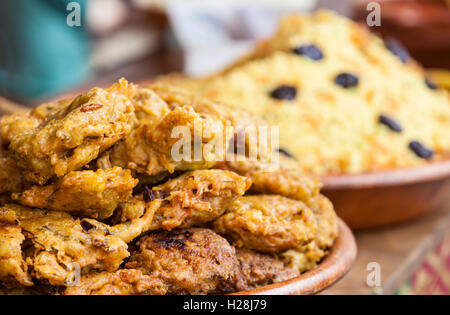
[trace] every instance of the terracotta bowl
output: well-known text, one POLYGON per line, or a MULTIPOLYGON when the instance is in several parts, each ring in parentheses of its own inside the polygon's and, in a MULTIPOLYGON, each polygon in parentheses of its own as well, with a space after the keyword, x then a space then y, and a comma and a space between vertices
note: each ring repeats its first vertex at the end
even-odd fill
POLYGON ((309 294, 315 294, 320 292, 338 281, 348 272, 356 257, 357 251, 356 242, 350 229, 343 221, 339 219, 339 234, 327 257, 314 269, 305 273, 298 277, 285 281, 257 288, 252 290, 233 293, 233 295, 280 295, 309 294))
POLYGON ((322 178, 324 187, 322 191, 334 204, 337 214, 353 229, 370 228, 400 223, 417 217, 442 205, 450 202, 450 160, 439 162, 416 168, 405 169, 354 175, 329 176, 322 178))

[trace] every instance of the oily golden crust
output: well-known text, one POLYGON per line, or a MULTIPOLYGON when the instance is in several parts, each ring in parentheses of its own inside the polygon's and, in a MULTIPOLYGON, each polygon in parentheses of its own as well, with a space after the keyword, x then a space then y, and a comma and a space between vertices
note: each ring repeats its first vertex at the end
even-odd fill
POLYGON ((50 116, 36 128, 19 134, 12 138, 9 146, 10 150, 14 152, 20 166, 26 170, 25 175, 27 180, 43 185, 53 176, 60 177, 73 170, 77 170, 94 159, 102 152, 127 135, 131 130, 131 125, 134 115, 134 110, 130 100, 123 94, 122 90, 127 89, 128 83, 124 80, 106 90, 98 88, 93 89, 75 99, 69 106, 63 108, 55 114, 50 116))
POLYGON ((108 169, 100 169, 96 171, 72 171, 56 182, 45 186, 34 186, 30 189, 18 194, 13 194, 13 199, 22 205, 52 210, 69 212, 86 217, 96 218, 102 220, 111 216, 119 203, 127 201, 131 195, 133 189, 137 184, 137 180, 132 177, 130 170, 124 170, 118 167, 108 169))
POLYGON ((113 272, 92 273, 82 277, 80 283, 75 286, 68 287, 64 292, 65 295, 148 295, 162 295, 166 294, 166 290, 161 280, 157 278, 146 275, 141 270, 126 269, 123 269, 113 272))
POLYGON ((287 280, 301 275, 298 269, 285 266, 281 260, 273 256, 265 254, 261 254, 251 250, 245 249, 237 249, 236 253, 239 264, 239 269, 241 290, 247 290, 270 284, 287 280))
MULTIPOLYGON (((95 89, 76 99, 43 105, 31 112, 10 116, 1 121, 1 132, 10 148, 0 157, 5 163, 0 168, 0 178, 11 179, 0 187, 1 196, 11 196, 21 203, 43 210, 8 204, 0 209, 0 293, 10 293, 18 287, 23 293, 108 294, 196 294, 219 293, 244 290, 294 277, 307 268, 312 268, 325 255, 335 236, 335 215, 329 202, 318 194, 319 185, 303 175, 292 160, 281 160, 283 171, 273 172, 263 162, 219 163, 216 169, 210 169, 223 155, 214 155, 211 161, 176 161, 172 159, 171 147, 179 139, 170 137, 173 126, 187 126, 190 131, 199 130, 192 125, 197 119, 203 122, 202 150, 210 140, 222 139, 225 144, 232 144, 243 129, 227 133, 226 126, 264 126, 265 122, 241 111, 205 100, 162 85, 155 85, 153 90, 130 85, 123 81, 106 90, 95 89), (226 240, 204 227, 214 225, 226 229, 223 233, 244 249, 235 250, 226 240), (127 266, 122 262, 129 255, 127 244, 148 231, 155 231, 141 238, 127 266), (104 134, 97 128, 110 113, 114 127, 104 125, 104 134), (289 196, 243 196, 252 184, 252 192, 289 196), (114 112, 103 113, 100 99, 108 99, 107 106, 114 107, 114 112), (269 253, 282 254, 278 256, 254 252, 246 247, 269 253), (100 113, 83 121, 90 111, 100 113), (132 188, 143 192, 131 197, 132 188), (246 207, 253 207, 249 213, 239 213, 246 207), (91 218, 108 219, 109 225, 91 218), (72 287, 79 273, 82 281, 72 287), (75 126, 75 119, 81 119, 83 124, 75 126), (310 207, 316 217, 310 221, 310 207), (21 178, 24 167, 28 180, 21 178), (248 201, 237 206, 237 199, 248 201), (140 180, 138 188, 132 175, 140 180), (73 218, 71 214, 80 215, 79 219, 73 218), (31 186, 30 181, 41 186, 31 186)), ((245 157, 249 159, 250 138, 245 135, 245 157)), ((272 154, 264 151, 260 158, 272 154)))
POLYGON ((30 131, 36 128, 50 116, 55 114, 58 111, 69 105, 72 101, 70 98, 52 103, 45 103, 37 107, 31 111, 23 111, 8 115, 3 116, 0 121, 0 128, 2 141, 2 145, 7 146, 12 140, 14 138, 28 131, 30 131))
POLYGON ((249 154, 251 146, 258 149, 255 156, 260 160, 269 162, 273 157, 273 152, 270 150, 271 136, 269 132, 265 138, 260 134, 261 130, 268 130, 269 126, 267 122, 261 118, 246 111, 241 109, 231 107, 226 104, 222 103, 213 102, 206 98, 194 95, 182 89, 164 83, 164 77, 147 86, 154 90, 172 109, 182 105, 192 106, 197 113, 214 117, 223 121, 225 125, 230 125, 234 128, 227 135, 227 140, 239 134, 243 135, 243 141, 245 144, 245 153, 249 154))
POLYGON ((22 169, 20 169, 9 151, 4 150, 0 152, 0 194, 9 194, 15 192, 19 192, 26 188, 27 184, 23 177, 22 169))
POLYGON ((209 294, 230 292, 234 290, 237 278, 237 261, 234 248, 224 239, 209 229, 194 228, 185 230, 176 230, 169 232, 160 232, 149 234, 138 241, 139 250, 131 258, 125 267, 141 270, 145 273, 160 279, 166 285, 168 294, 209 294))
POLYGON ((286 263, 293 268, 298 268, 302 272, 313 269, 328 253, 328 249, 332 246, 334 241, 338 234, 337 216, 330 201, 322 195, 319 195, 311 201, 311 206, 318 229, 313 241, 299 249, 288 250, 281 255, 286 263))
POLYGON ((226 208, 226 204, 232 200, 244 194, 251 184, 250 180, 228 171, 218 170, 201 170, 188 172, 163 184, 156 186, 139 196, 135 196, 128 202, 120 206, 124 211, 118 216, 127 221, 110 227, 88 219, 82 220, 115 235, 128 242, 148 231, 161 229, 170 230, 177 228, 186 228, 196 226, 200 226, 212 221, 222 215, 226 208), (145 193, 147 201, 143 199, 145 193))
POLYGON ((112 271, 118 269, 124 258, 128 257, 127 244, 115 236, 106 234, 104 231, 93 229, 88 225, 81 224, 80 220, 72 218, 69 214, 62 212, 46 211, 11 204, 1 207, 1 211, 11 211, 15 213, 19 225, 26 238, 32 242, 32 247, 26 250, 26 262, 33 278, 46 282, 52 285, 66 285, 72 281, 78 271, 83 273, 92 269, 112 271))
POLYGON ((310 199, 316 196, 319 192, 321 187, 318 180, 308 177, 301 169, 298 164, 291 159, 279 155, 280 166, 265 164, 258 161, 252 161, 236 155, 232 161, 228 161, 218 162, 215 167, 221 169, 233 171, 242 176, 249 177, 252 181, 252 186, 249 190, 256 193, 269 194, 278 194, 296 200, 302 201, 309 204, 310 199))
POLYGON ((23 257, 21 246, 25 239, 17 220, 15 212, 11 210, 3 208, 0 208, 0 282, 8 287, 27 286, 32 286, 33 283, 29 274, 28 273, 28 269, 23 257))
POLYGON ((196 113, 192 107, 176 107, 157 122, 144 120, 123 142, 117 144, 109 154, 111 165, 129 168, 138 172, 152 176, 164 172, 170 172, 210 168, 214 165, 215 161, 223 159, 224 150, 216 150, 207 143, 217 142, 219 148, 225 147, 225 126, 220 120, 196 113), (176 143, 179 143, 184 135, 187 142, 184 148, 179 148, 175 153, 180 153, 180 149, 189 149, 190 153, 186 159, 182 157, 178 160, 174 159, 172 151, 176 143), (194 138, 195 133, 199 139, 197 143, 199 156, 195 155, 194 138), (188 134, 178 133, 177 129, 190 132, 188 134), (204 155, 206 151, 209 155, 207 159, 204 155))
POLYGON ((245 196, 237 199, 229 204, 225 214, 214 222, 214 230, 219 233, 226 235, 232 239, 237 247, 242 247, 268 253, 278 253, 290 249, 300 248, 313 240, 317 229, 317 226, 312 213, 310 209, 302 202, 275 195, 258 195, 256 196, 245 196))

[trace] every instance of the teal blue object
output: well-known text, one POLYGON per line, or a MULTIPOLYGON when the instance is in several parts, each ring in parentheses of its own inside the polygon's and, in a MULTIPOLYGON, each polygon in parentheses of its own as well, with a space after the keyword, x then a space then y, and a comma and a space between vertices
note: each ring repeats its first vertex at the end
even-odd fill
POLYGON ((64 0, 0 0, 0 94, 23 100, 32 100, 48 96, 65 90, 79 84, 87 78, 89 74, 90 41, 84 25, 87 0, 72 1, 64 0), (66 10, 68 2, 76 2, 80 4, 81 10, 81 26, 68 26, 67 17, 70 12, 66 10))

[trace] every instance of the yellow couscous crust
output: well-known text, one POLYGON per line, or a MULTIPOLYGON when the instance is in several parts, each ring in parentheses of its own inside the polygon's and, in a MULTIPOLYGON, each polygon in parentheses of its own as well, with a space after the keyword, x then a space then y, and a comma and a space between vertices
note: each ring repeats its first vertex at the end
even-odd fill
POLYGON ((430 88, 426 81, 425 71, 411 59, 405 62, 388 50, 384 41, 359 24, 328 11, 319 11, 311 15, 294 15, 284 17, 276 34, 270 39, 259 44, 251 54, 220 73, 203 79, 188 79, 171 76, 162 79, 190 91, 246 109, 261 116, 280 128, 280 147, 295 156, 307 170, 319 175, 338 174, 351 174, 397 168, 411 167, 446 159, 450 156, 450 100, 448 91, 430 88), (313 45, 319 48, 323 56, 319 61, 292 51, 303 45, 313 45), (279 87, 288 85, 295 88, 296 95, 294 100, 276 99, 270 93, 279 87), (433 157, 425 159, 418 156, 409 146, 411 141, 417 141, 434 152, 433 157), (357 86, 345 88, 335 82, 337 75, 348 72, 358 79, 357 86), (401 126, 402 132, 395 132, 378 121, 381 114, 393 119, 401 126))

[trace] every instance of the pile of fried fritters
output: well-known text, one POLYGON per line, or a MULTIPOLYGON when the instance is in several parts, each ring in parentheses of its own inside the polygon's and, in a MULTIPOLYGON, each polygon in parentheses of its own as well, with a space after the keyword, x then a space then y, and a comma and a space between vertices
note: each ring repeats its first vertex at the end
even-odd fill
POLYGON ((171 136, 174 126, 184 126, 194 131, 194 121, 201 121, 203 129, 201 143, 205 145, 216 137, 222 137, 225 144, 233 142, 236 135, 225 132, 227 126, 262 126, 266 122, 245 112, 193 96, 163 84, 154 83, 145 87, 139 87, 122 79, 107 89, 95 88, 73 99, 44 104, 30 111, 3 117, 1 121, 2 151, 0 159, 0 293, 45 294, 218 294, 245 290, 292 278, 314 267, 327 253, 337 235, 337 219, 330 202, 319 193, 320 184, 303 173, 295 161, 280 150, 280 167, 269 172, 265 163, 242 157, 233 161, 223 161, 223 156, 193 161, 175 161, 171 154, 171 147, 178 139, 171 136))

